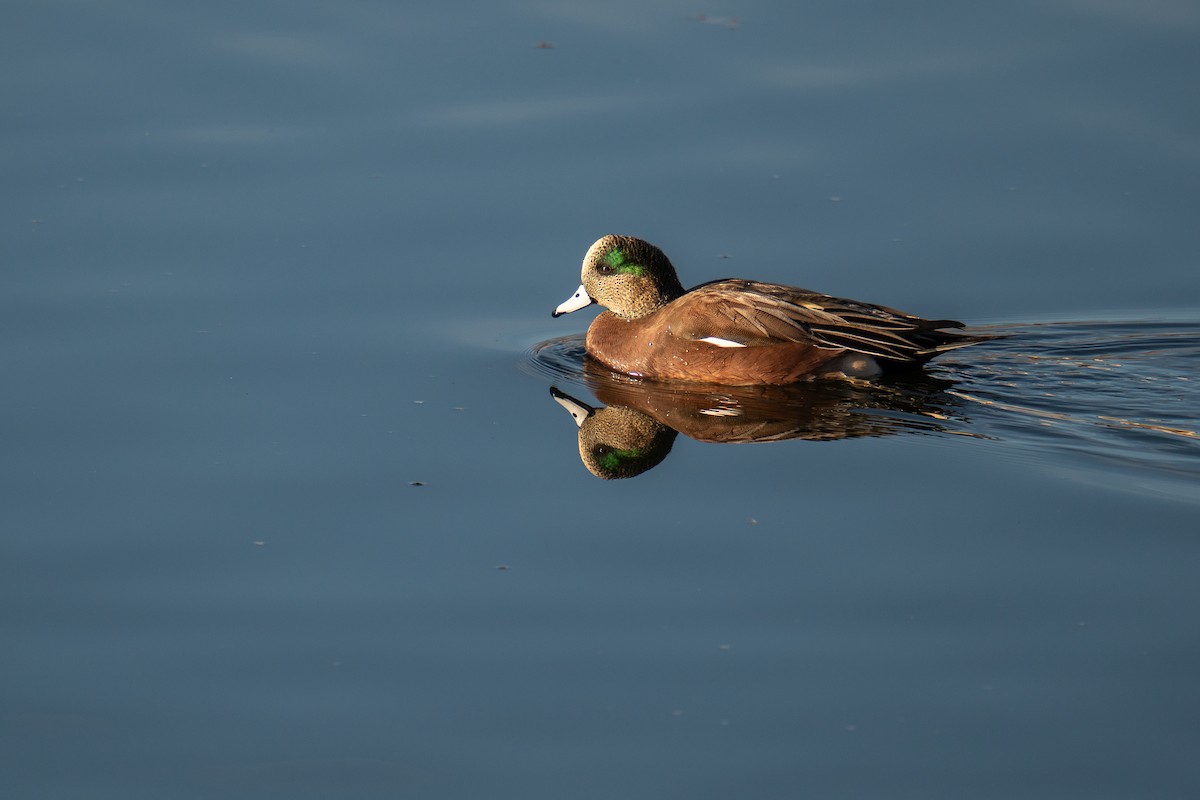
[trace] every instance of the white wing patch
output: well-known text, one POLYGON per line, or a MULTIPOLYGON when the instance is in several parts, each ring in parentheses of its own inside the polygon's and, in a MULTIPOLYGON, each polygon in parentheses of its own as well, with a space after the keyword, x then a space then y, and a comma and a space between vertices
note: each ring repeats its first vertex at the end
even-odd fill
POLYGON ((746 347, 745 344, 734 341, 713 336, 705 337, 699 340, 721 347, 746 347))
POLYGON ((742 411, 737 408, 719 407, 717 408, 711 408, 701 409, 699 413, 715 417, 738 417, 742 416, 742 411))

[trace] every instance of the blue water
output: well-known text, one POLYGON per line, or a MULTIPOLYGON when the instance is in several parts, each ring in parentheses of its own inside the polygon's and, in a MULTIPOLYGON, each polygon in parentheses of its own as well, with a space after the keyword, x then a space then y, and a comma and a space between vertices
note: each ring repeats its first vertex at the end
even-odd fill
POLYGON ((72 798, 539 797, 1185 798, 1200 795, 1196 557, 1200 556, 1200 249, 1194 232, 1200 171, 1200 14, 1191 3, 793 4, 732 1, 719 9, 674 2, 560 3, 11 3, 0 36, 0 255, 0 796, 72 798), (728 275, 778 281, 966 323, 1004 337, 942 356, 918 378, 767 392, 650 387, 589 370, 579 345, 590 311, 553 321, 548 313, 577 286, 582 253, 602 233, 640 235, 665 249, 687 286, 728 275), (653 420, 670 451, 635 477, 601 481, 581 463, 578 426, 548 392, 551 386, 616 419, 653 420))

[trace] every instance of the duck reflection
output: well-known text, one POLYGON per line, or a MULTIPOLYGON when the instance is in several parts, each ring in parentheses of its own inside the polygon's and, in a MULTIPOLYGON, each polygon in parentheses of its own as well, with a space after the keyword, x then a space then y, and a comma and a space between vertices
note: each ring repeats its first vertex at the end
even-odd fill
POLYGON ((593 405, 552 386, 550 392, 555 401, 570 413, 578 426, 578 445, 583 466, 602 480, 635 477, 658 465, 668 456, 679 432, 700 442, 733 444, 803 439, 821 441, 859 437, 888 435, 904 431, 948 432, 961 418, 958 399, 944 392, 953 384, 921 372, 885 383, 814 382, 784 386, 728 387, 653 383, 606 372, 588 360, 583 378, 602 405, 593 405))

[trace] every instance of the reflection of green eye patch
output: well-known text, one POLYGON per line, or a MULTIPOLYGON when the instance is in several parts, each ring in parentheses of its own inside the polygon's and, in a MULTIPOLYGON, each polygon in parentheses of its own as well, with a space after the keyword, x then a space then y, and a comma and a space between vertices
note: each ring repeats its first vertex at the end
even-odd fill
POLYGON ((624 450, 612 448, 606 446, 601 446, 595 449, 596 462, 606 470, 614 471, 620 468, 624 462, 640 458, 642 453, 641 449, 630 449, 624 450))
POLYGON ((644 267, 640 265, 627 262, 624 252, 618 248, 614 248, 604 255, 603 260, 606 265, 612 270, 640 276, 644 276, 646 272, 644 267))

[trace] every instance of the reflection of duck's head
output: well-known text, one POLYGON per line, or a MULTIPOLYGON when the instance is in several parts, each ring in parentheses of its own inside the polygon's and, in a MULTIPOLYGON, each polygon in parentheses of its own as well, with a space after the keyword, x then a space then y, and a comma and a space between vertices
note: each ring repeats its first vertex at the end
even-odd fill
POLYGON ((581 459, 588 470, 601 479, 616 479, 634 477, 656 466, 669 454, 677 434, 675 430, 632 408, 618 406, 597 408, 588 405, 552 387, 550 391, 553 398, 571 414, 579 427, 578 440, 581 459))

